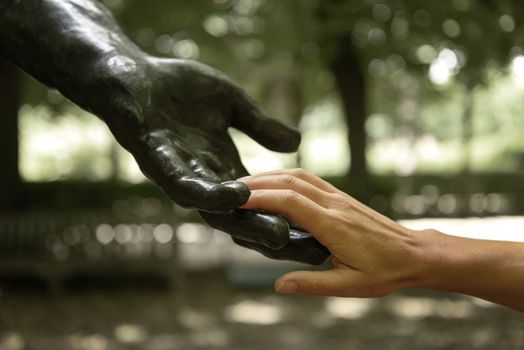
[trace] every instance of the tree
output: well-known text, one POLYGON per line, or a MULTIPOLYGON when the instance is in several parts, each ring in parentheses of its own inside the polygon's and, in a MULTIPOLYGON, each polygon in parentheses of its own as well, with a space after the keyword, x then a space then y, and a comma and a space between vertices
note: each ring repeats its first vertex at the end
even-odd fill
POLYGON ((0 176, 0 209, 13 209, 20 204, 21 200, 19 191, 20 187, 20 175, 18 169, 18 112, 20 97, 20 76, 18 70, 10 64, 0 59, 0 75, 2 78, 2 84, 0 84, 0 95, 2 98, 0 105, 0 150, 2 150, 2 173, 0 176))
MULTIPOLYGON (((336 78, 339 92, 346 112, 352 160, 350 175, 353 183, 362 183, 365 187, 367 177, 365 150, 366 146, 365 123, 369 108, 368 94, 380 80, 399 79, 402 75, 416 77, 419 82, 410 79, 417 86, 426 86, 435 91, 441 88, 428 82, 428 72, 437 79, 438 69, 447 69, 441 74, 455 75, 458 82, 465 86, 466 94, 470 95, 477 85, 483 82, 488 68, 506 66, 518 39, 516 20, 522 8, 517 1, 482 1, 454 0, 450 3, 434 0, 424 2, 407 0, 352 1, 348 0, 319 0, 318 15, 323 31, 320 37, 326 55, 325 60, 336 78), (393 60, 400 63, 393 73, 385 62, 393 60), (377 70, 382 72, 377 80, 372 74, 377 70)), ((468 144, 471 136, 472 102, 471 96, 466 96, 463 116, 464 134, 464 145, 468 144)), ((405 86, 399 94, 411 93, 405 86)), ((415 123, 418 115, 407 118, 415 123)), ((394 84, 390 84, 390 90, 396 89, 394 84)), ((369 193, 369 188, 365 188, 363 194, 369 193)))
MULTIPOLYGON (((431 82, 428 77, 442 72, 472 91, 483 80, 488 67, 505 65, 512 56, 522 35, 518 21, 521 17, 522 7, 517 0, 493 1, 452 0, 445 2, 438 0, 421 1, 413 0, 296 0, 282 1, 272 0, 174 1, 152 0, 146 4, 138 0, 123 1, 107 1, 127 31, 138 44, 151 53, 184 58, 197 58, 226 72, 258 98, 276 118, 281 116, 293 124, 298 124, 304 108, 328 96, 338 96, 345 113, 349 131, 348 140, 351 151, 350 185, 364 197, 371 192, 366 158, 367 136, 365 130, 367 116, 374 112, 387 112, 396 124, 414 128, 413 135, 417 134, 418 108, 397 108, 399 104, 410 102, 420 104, 420 100, 439 97, 446 87, 431 82), (333 77, 336 84, 332 87, 318 83, 317 75, 327 73, 333 77)), ((472 113, 464 113, 464 125, 471 124, 472 113)))

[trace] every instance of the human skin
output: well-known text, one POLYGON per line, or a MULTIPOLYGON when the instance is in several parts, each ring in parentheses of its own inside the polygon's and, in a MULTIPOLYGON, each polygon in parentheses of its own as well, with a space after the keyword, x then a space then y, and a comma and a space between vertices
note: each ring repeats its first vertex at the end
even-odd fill
POLYGON ((241 89, 225 75, 216 69, 194 61, 154 57, 142 51, 122 31, 107 8, 96 0, 1 0, 0 5, 0 55, 4 57, 48 86, 55 88, 72 101, 104 120, 118 142, 133 155, 144 174, 164 190, 178 205, 197 209, 204 220, 214 227, 230 233, 238 244, 255 249, 271 257, 316 264, 322 263, 329 255, 326 249, 307 233, 290 227, 285 219, 277 215, 258 211, 237 209, 249 197, 249 188, 234 179, 248 174, 241 162, 238 152, 228 132, 229 126, 242 131, 270 150, 282 152, 295 152, 300 142, 300 133, 271 118, 241 89))
POLYGON ((404 288, 424 288, 465 294, 480 298, 524 312, 524 243, 470 239, 447 235, 432 229, 417 231, 409 229, 376 212, 323 180, 301 169, 294 169, 266 173, 239 179, 251 188, 251 195, 244 208, 256 208, 276 212, 288 217, 307 230, 332 253, 333 268, 325 271, 298 271, 285 274, 274 283, 276 291, 285 294, 301 293, 299 294, 365 298, 383 296, 404 288))

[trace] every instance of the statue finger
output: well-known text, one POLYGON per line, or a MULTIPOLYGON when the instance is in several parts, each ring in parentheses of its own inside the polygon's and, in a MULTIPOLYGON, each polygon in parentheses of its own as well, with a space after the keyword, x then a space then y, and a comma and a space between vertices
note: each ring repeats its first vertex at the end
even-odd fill
POLYGON ((216 149, 213 151, 197 151, 198 158, 202 160, 208 167, 213 170, 222 181, 231 181, 249 175, 249 172, 247 171, 242 163, 240 156, 232 140, 227 134, 227 139, 222 139, 220 144, 229 143, 231 147, 226 147, 226 149, 216 149))
POLYGON ((249 189, 244 183, 233 181, 224 181, 202 162, 195 159, 186 159, 181 156, 177 148, 171 144, 165 143, 149 151, 146 157, 140 163, 147 163, 143 168, 151 179, 155 182, 178 204, 184 207, 214 212, 227 212, 245 203, 249 197, 250 193, 249 189))
POLYGON ((289 232, 288 225, 285 219, 279 215, 267 213, 261 211, 236 209, 231 212, 224 214, 213 214, 204 212, 200 212, 201 217, 212 227, 225 232, 236 238, 253 243, 271 249, 278 249, 286 245, 289 239, 289 232))
POLYGON ((201 178, 217 183, 222 183, 220 182, 231 180, 229 179, 224 179, 219 176, 206 162, 202 160, 197 158, 193 158, 187 162, 188 166, 195 175, 201 178))
POLYGON ((293 152, 297 150, 301 140, 301 136, 298 131, 268 116, 266 112, 259 107, 255 101, 241 90, 236 102, 233 111, 231 126, 243 132, 265 147, 271 150, 281 152, 293 152))
POLYGON ((245 169, 240 160, 230 159, 228 158, 232 158, 230 154, 219 155, 215 153, 207 152, 199 152, 198 156, 206 166, 214 172, 218 178, 219 178, 223 181, 232 181, 244 176, 246 176, 241 174, 249 174, 245 169))
POLYGON ((330 252, 314 238, 305 232, 292 229, 290 229, 290 233, 289 242, 282 248, 274 250, 260 244, 246 241, 237 238, 233 238, 234 242, 239 245, 256 251, 269 258, 279 260, 286 260, 315 265, 321 265, 330 257, 330 252))

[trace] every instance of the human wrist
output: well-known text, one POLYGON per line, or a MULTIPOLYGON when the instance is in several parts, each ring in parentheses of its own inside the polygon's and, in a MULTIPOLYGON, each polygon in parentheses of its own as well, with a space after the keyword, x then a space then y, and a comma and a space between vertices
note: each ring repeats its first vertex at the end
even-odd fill
POLYGON ((444 252, 447 249, 444 247, 447 243, 448 236, 434 229, 427 229, 423 230, 408 230, 411 238, 410 247, 410 254, 407 254, 407 272, 404 279, 400 283, 400 288, 427 288, 434 289, 442 283, 442 272, 447 269, 447 258, 444 252))
MULTIPOLYGON (((404 289, 420 288, 424 288, 433 283, 433 275, 434 261, 439 259, 435 255, 439 252, 434 242, 439 240, 441 233, 434 230, 412 230, 397 224, 391 230, 390 234, 396 238, 392 241, 394 254, 389 257, 382 287, 389 293, 404 289)), ((381 262, 385 257, 380 257, 381 262)))
POLYGON ((524 244, 514 242, 474 239, 448 235, 435 230, 418 231, 419 241, 424 253, 420 257, 423 268, 416 282, 408 287, 429 289, 463 294, 479 298, 506 306, 524 312, 524 302, 522 302, 523 285, 519 279, 524 269, 524 244))
POLYGON ((456 292, 461 291, 461 284, 468 274, 472 263, 471 254, 467 251, 472 247, 465 241, 467 239, 455 236, 448 235, 434 229, 429 229, 418 231, 418 238, 420 242, 421 252, 419 259, 421 266, 420 274, 416 284, 412 287, 419 288, 456 292))

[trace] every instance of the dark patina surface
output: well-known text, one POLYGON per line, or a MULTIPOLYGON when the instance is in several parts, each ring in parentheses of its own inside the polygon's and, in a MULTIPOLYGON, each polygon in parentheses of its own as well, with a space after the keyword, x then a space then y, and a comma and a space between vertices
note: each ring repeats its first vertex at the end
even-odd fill
POLYGON ((299 133, 269 117, 249 96, 226 76, 213 68, 193 61, 153 57, 139 49, 122 31, 107 8, 95 0, 1 0, 0 5, 0 54, 40 81, 58 90, 70 100, 104 120, 119 143, 133 155, 143 172, 166 192, 177 203, 183 206, 198 209, 206 222, 230 234, 238 244, 258 251, 272 258, 293 260, 318 265, 327 259, 329 252, 307 233, 289 226, 285 218, 274 214, 236 209, 249 198, 249 189, 243 184, 234 180, 247 174, 232 140, 227 131, 229 127, 239 129, 269 149, 282 152, 295 152, 300 142, 299 133))

